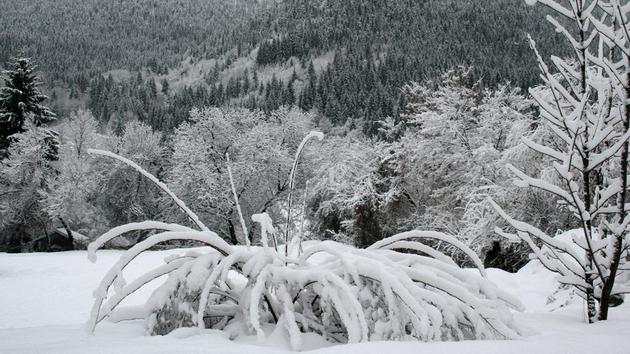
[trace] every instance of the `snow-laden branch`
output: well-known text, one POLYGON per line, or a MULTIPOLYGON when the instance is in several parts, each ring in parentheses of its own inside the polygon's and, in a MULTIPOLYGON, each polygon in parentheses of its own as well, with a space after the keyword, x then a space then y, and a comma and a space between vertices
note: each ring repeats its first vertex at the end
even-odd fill
MULTIPOLYGON (((577 273, 584 272, 585 266, 581 256, 570 246, 551 237, 539 229, 527 223, 515 220, 505 213, 503 209, 491 199, 487 199, 498 214, 505 220, 515 229, 519 231, 522 234, 517 234, 522 240, 524 235, 531 235, 537 238, 550 247, 568 255, 579 265, 581 269, 573 269, 572 272, 577 273)), ((504 235, 506 232, 500 232, 499 235, 504 235)))
POLYGON ((292 167, 290 172, 289 179, 289 191, 287 199, 287 221, 285 233, 285 254, 288 255, 289 253, 290 229, 292 212, 293 194, 295 181, 295 177, 300 157, 305 146, 308 141, 313 138, 317 138, 319 141, 323 140, 324 136, 323 132, 312 131, 302 140, 297 149, 292 167))
POLYGON ((231 167, 231 163, 230 158, 228 153, 225 154, 226 158, 228 175, 232 192, 240 222, 245 241, 247 247, 250 247, 250 241, 248 232, 247 228, 242 212, 239 201, 238 194, 237 194, 233 176, 231 167))
POLYGON ((486 273, 482 262, 477 255, 477 254, 464 244, 452 236, 440 232, 432 231, 424 231, 414 230, 401 233, 397 235, 386 238, 375 243, 368 249, 377 249, 386 247, 395 242, 406 240, 419 239, 431 239, 444 242, 453 246, 461 251, 469 257, 473 262, 483 277, 486 277, 486 273))
POLYGON ((88 149, 88 153, 91 154, 110 157, 119 161, 133 168, 155 184, 167 194, 187 215, 202 231, 210 231, 201 221, 197 215, 186 206, 184 202, 179 199, 166 185, 150 173, 132 161, 128 159, 111 152, 97 149, 88 149))
POLYGON ((550 8, 554 11, 570 19, 573 19, 573 12, 570 10, 564 7, 555 1, 553 0, 525 0, 526 3, 531 6, 535 5, 536 3, 540 3, 550 8))
POLYGON ((183 232, 194 231, 193 229, 176 224, 171 224, 155 221, 144 221, 142 222, 125 224, 114 228, 102 235, 88 245, 88 257, 90 261, 95 262, 97 258, 96 251, 102 247, 108 242, 113 239, 126 233, 134 231, 147 230, 179 231, 183 232))
POLYGON ((87 329, 91 333, 93 332, 99 317, 102 303, 107 296, 108 291, 117 278, 121 278, 123 269, 137 256, 141 253, 157 244, 173 240, 192 240, 201 242, 206 244, 223 254, 228 254, 232 252, 231 246, 229 245, 215 233, 210 231, 168 231, 151 236, 145 240, 137 244, 123 254, 119 260, 107 273, 94 293, 95 300, 92 309, 90 318, 87 325, 87 329))

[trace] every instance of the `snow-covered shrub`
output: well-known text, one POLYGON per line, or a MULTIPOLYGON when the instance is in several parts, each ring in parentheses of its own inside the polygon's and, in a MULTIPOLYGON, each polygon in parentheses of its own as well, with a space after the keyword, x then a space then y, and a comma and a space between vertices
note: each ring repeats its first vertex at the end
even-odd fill
MULTIPOLYGON (((128 250, 104 277, 94 294, 95 300, 87 328, 93 332, 98 322, 109 316, 126 297, 154 279, 169 274, 166 282, 156 290, 146 304, 146 323, 149 334, 164 334, 181 327, 211 328, 225 330, 234 338, 242 333, 255 333, 263 339, 267 325, 283 326, 287 330, 292 348, 301 349, 301 332, 316 332, 331 341, 352 343, 373 340, 397 340, 416 339, 425 341, 485 338, 507 339, 519 336, 519 330, 513 320, 510 309, 521 309, 519 302, 487 280, 483 266, 477 255, 455 238, 439 232, 413 231, 402 233, 377 242, 364 250, 332 241, 310 241, 302 243, 299 236, 292 243, 288 233, 279 238, 270 217, 265 213, 253 215, 252 221, 260 224, 262 247, 231 246, 205 226, 196 215, 163 184, 131 161, 111 153, 93 149, 92 153, 110 156, 133 167, 155 183, 170 196, 197 226, 198 230, 180 225, 149 221, 116 227, 91 244, 88 251, 91 259, 95 260, 95 251, 111 239, 131 231, 153 229, 160 231, 128 250), (123 270, 138 254, 159 243, 184 239, 202 242, 211 249, 169 257, 163 264, 129 283, 124 279, 123 270), (448 256, 425 244, 426 239, 452 245, 468 256, 478 269, 462 269, 448 256)), ((310 133, 306 139, 319 135, 310 133)), ((294 163, 292 177, 298 164, 294 163)))

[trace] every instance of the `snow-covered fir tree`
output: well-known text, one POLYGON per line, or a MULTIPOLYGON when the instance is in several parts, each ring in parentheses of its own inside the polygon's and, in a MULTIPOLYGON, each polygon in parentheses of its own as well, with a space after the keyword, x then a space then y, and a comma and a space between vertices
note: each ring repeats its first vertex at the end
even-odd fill
POLYGON ((24 132, 24 126, 30 116, 33 125, 38 126, 54 119, 55 115, 50 109, 42 104, 48 97, 42 94, 39 88, 41 82, 36 71, 37 67, 32 64, 30 58, 20 58, 14 60, 10 65, 12 68, 3 72, 3 78, 6 85, 0 88, 0 158, 4 158, 8 155, 6 150, 9 146, 13 134, 24 132))

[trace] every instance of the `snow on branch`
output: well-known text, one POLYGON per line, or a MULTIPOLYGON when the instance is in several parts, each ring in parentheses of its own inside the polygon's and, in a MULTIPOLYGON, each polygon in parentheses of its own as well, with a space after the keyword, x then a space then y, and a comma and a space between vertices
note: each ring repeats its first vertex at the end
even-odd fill
POLYGON ((176 224, 171 224, 155 221, 142 221, 144 222, 131 223, 113 228, 88 245, 88 257, 92 262, 96 262, 96 251, 102 247, 108 242, 113 239, 124 234, 132 231, 149 230, 177 231, 181 231, 185 232, 194 230, 187 227, 176 224))
POLYGON ((483 263, 479 258, 475 252, 474 252, 463 243, 452 236, 440 232, 432 231, 421 231, 415 230, 413 231, 404 232, 394 236, 389 237, 377 242, 368 248, 373 249, 377 249, 389 246, 393 243, 405 240, 416 239, 432 239, 445 242, 455 247, 466 254, 473 262, 483 277, 487 276, 486 275, 483 263))
POLYGON ((210 231, 201 221, 197 215, 193 212, 162 182, 150 173, 132 161, 123 157, 108 151, 93 149, 88 149, 88 153, 91 154, 105 156, 113 158, 133 168, 155 184, 173 199, 173 200, 189 217, 202 231, 210 231))
POLYGON ((555 1, 553 0, 526 0, 526 3, 531 6, 535 5, 536 3, 540 3, 547 6, 556 12, 568 18, 573 18, 573 12, 570 10, 564 7, 555 1))
POLYGON ((324 136, 322 132, 315 131, 311 131, 301 142, 298 147, 296 153, 289 177, 289 191, 287 199, 288 208, 287 217, 287 225, 285 233, 285 254, 289 255, 290 228, 292 211, 293 195, 295 180, 295 176, 300 157, 305 146, 308 141, 313 138, 317 138, 319 141, 323 140, 324 136))
POLYGON ((119 260, 108 272, 102 280, 99 286, 94 292, 95 301, 93 305, 90 318, 87 327, 90 332, 93 332, 101 312, 101 305, 106 297, 110 288, 117 279, 122 279, 122 272, 125 267, 142 252, 158 244, 173 240, 192 240, 204 243, 223 254, 227 254, 231 253, 231 246, 213 232, 209 231, 189 231, 181 232, 168 231, 151 236, 145 240, 137 244, 123 254, 119 260))

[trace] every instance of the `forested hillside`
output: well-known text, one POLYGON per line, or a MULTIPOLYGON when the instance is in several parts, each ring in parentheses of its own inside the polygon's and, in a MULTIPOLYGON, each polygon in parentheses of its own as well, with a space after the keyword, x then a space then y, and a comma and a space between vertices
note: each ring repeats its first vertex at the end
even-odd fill
POLYGON ((186 56, 209 56, 220 55, 238 43, 258 42, 257 37, 247 38, 249 32, 244 30, 257 5, 255 0, 217 1, 196 0, 192 1, 119 0, 113 1, 85 0, 63 0, 59 1, 37 0, 18 1, 0 0, 0 20, 3 25, 0 31, 0 60, 3 64, 11 57, 19 54, 37 58, 41 68, 47 75, 48 81, 61 80, 84 90, 90 79, 103 72, 114 69, 139 70, 145 66, 158 74, 175 65, 186 56))
POLYGON ((312 51, 345 48, 349 57, 360 57, 366 61, 370 55, 373 61, 384 64, 387 69, 398 67, 397 72, 390 75, 394 82, 407 81, 412 77, 416 80, 435 78, 448 69, 458 65, 471 65, 475 67, 475 78, 484 78, 485 83, 493 86, 507 79, 524 88, 538 81, 534 58, 530 54, 525 34, 530 33, 539 40, 539 47, 548 48, 559 43, 559 39, 552 36, 542 36, 544 25, 535 20, 542 10, 525 6, 524 2, 516 0, 485 0, 471 1, 453 0, 393 1, 359 0, 334 1, 286 0, 263 11, 264 15, 254 17, 251 28, 261 30, 271 28, 276 38, 263 43, 257 59, 262 64, 279 61, 294 55, 300 56, 312 51))
POLYGON ((306 110, 315 108, 335 125, 342 125, 352 118, 354 124, 363 124, 366 134, 376 134, 374 122, 388 116, 398 118, 402 105, 400 87, 408 82, 435 79, 446 70, 459 65, 474 66, 468 84, 481 79, 482 86, 495 86, 505 80, 524 88, 538 82, 537 69, 525 39, 526 32, 538 39, 543 52, 560 42, 558 36, 543 35, 542 23, 533 20, 544 10, 527 7, 519 0, 441 1, 311 0, 263 1, 245 0, 223 1, 101 1, 91 0, 69 1, 29 0, 19 2, 0 0, 0 20, 4 25, 0 31, 0 63, 5 63, 12 55, 35 57, 48 87, 64 87, 53 95, 53 107, 63 112, 87 106, 104 122, 134 119, 145 120, 148 113, 152 127, 171 130, 185 120, 191 107, 202 105, 239 105, 271 111, 282 105, 297 105, 306 110), (171 90, 162 88, 174 83, 174 73, 184 65, 214 58, 216 64, 198 72, 203 80, 171 90), (129 71, 131 80, 105 79, 114 70, 129 71), (327 53, 333 54, 323 67, 311 67, 311 61, 327 53), (258 75, 267 69, 293 71, 293 75, 258 75), (252 59, 247 71, 239 70, 239 58, 252 59), (139 92, 149 86, 157 86, 164 95, 154 95, 155 88, 139 92), (134 73, 142 71, 139 81, 134 73))

